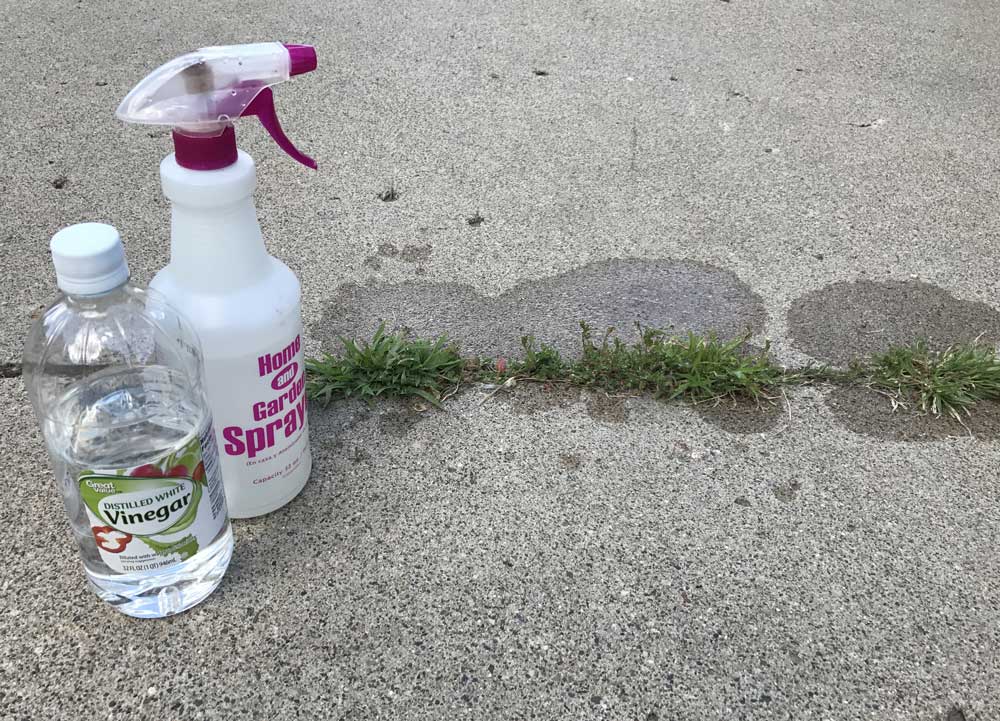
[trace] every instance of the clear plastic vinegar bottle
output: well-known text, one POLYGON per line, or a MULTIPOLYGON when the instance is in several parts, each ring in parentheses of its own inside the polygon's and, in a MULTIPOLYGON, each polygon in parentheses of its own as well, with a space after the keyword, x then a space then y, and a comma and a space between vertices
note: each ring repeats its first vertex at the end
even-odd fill
POLYGON ((90 584, 99 597, 127 615, 139 617, 162 617, 182 612, 206 598, 220 583, 231 558, 233 543, 211 417, 203 385, 203 366, 199 341, 191 326, 156 293, 131 285, 121 240, 115 228, 94 222, 67 227, 52 237, 51 248, 61 295, 45 312, 29 333, 24 353, 23 376, 50 455, 53 468, 90 584))

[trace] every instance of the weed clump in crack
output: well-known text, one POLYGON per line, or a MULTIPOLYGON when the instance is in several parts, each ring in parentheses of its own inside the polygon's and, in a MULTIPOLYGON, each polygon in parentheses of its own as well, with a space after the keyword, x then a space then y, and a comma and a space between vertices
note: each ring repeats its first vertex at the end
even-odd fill
POLYGON ((895 347, 872 358, 869 379, 870 386, 888 394, 895 407, 913 403, 925 413, 949 415, 961 422, 963 412, 967 414, 972 406, 979 401, 1000 399, 1000 363, 994 347, 974 343, 952 346, 942 351, 931 351, 925 341, 918 341, 909 346, 895 347))
POLYGON ((627 391, 646 393, 667 400, 683 397, 695 403, 727 397, 744 397, 758 402, 785 381, 784 371, 770 360, 767 347, 755 354, 745 354, 742 349, 748 336, 722 342, 713 334, 703 337, 690 333, 683 337, 672 336, 661 330, 637 326, 640 336, 636 343, 630 344, 613 335, 614 329, 608 329, 599 343, 594 343, 590 327, 581 323, 582 356, 577 362, 565 363, 556 350, 527 336, 521 339, 525 354, 523 361, 510 364, 507 371, 509 377, 549 381, 566 381, 582 387, 616 393, 627 391))
POLYGON ((382 324, 370 342, 343 339, 344 355, 306 359, 308 397, 326 403, 335 398, 360 397, 370 402, 379 397, 418 397, 436 406, 455 393, 462 382, 486 382, 498 385, 492 394, 521 382, 563 383, 613 394, 627 393, 646 394, 665 400, 683 399, 696 404, 728 398, 749 400, 759 404, 774 401, 786 386, 814 383, 868 387, 890 398, 894 408, 912 405, 931 415, 949 415, 960 421, 978 401, 1000 400, 1000 360, 994 347, 972 342, 933 352, 923 340, 875 355, 868 362, 854 361, 848 369, 808 366, 789 370, 772 362, 768 344, 758 351, 746 352, 749 335, 722 341, 715 334, 675 336, 661 330, 637 325, 639 340, 628 344, 610 329, 596 343, 587 324, 581 324, 582 357, 566 362, 558 350, 529 336, 522 337, 523 356, 521 360, 462 358, 456 346, 443 335, 436 340, 412 339, 401 333, 387 334, 382 324))
POLYGON ((543 343, 538 343, 533 336, 523 336, 521 340, 524 356, 523 360, 511 362, 500 375, 509 378, 522 377, 526 379, 541 381, 572 380, 572 366, 564 362, 559 351, 543 343))
POLYGON ((577 375, 581 383, 611 391, 629 390, 648 393, 667 400, 684 397, 696 403, 726 397, 744 397, 756 401, 768 396, 768 392, 782 383, 784 371, 770 360, 767 346, 758 353, 747 355, 742 349, 750 335, 723 342, 713 334, 704 337, 689 333, 684 337, 670 336, 661 330, 636 325, 641 337, 636 344, 627 344, 617 337, 611 338, 612 329, 605 333, 600 345, 594 344, 589 327, 582 326, 583 355, 577 369, 577 375))
POLYGON ((321 359, 307 358, 306 369, 308 377, 307 392, 310 398, 328 403, 335 398, 359 397, 370 403, 380 397, 418 397, 437 407, 447 396, 446 390, 457 388, 461 380, 464 363, 456 347, 443 336, 434 341, 423 339, 411 339, 402 333, 386 333, 382 323, 370 342, 341 338, 344 348, 344 356, 338 357, 327 354, 321 359))

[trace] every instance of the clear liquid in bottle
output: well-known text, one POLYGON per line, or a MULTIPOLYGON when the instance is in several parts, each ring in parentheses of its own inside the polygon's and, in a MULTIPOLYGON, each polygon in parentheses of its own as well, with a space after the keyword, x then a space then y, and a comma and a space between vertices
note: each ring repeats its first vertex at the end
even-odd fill
POLYGON ((87 255, 88 241, 125 261, 116 230, 85 224, 85 230, 68 234, 60 263, 56 240, 78 225, 58 233, 52 244, 61 286, 65 292, 33 327, 24 352, 24 379, 41 425, 59 487, 90 585, 100 598, 126 614, 139 617, 163 617, 184 611, 207 597, 221 583, 234 547, 211 418, 203 388, 203 371, 198 339, 185 320, 156 295, 127 283, 127 270, 118 276, 87 255))

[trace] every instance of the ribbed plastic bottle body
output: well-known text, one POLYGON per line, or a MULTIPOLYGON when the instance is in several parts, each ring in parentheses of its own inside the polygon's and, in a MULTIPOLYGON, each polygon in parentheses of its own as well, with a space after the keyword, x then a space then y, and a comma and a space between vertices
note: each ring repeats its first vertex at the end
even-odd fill
POLYGON ((224 481, 231 515, 236 519, 261 515, 281 507, 297 495, 308 480, 311 466, 305 393, 299 281, 289 268, 266 252, 251 197, 256 184, 253 161, 242 151, 236 164, 217 171, 196 171, 180 167, 171 155, 160 164, 163 189, 172 206, 171 261, 150 284, 193 322, 204 347, 207 389, 215 423, 224 481))
POLYGON ((44 314, 30 331, 24 354, 24 380, 38 418, 88 578, 97 595, 123 612, 137 617, 160 617, 184 611, 208 596, 221 581, 231 557, 233 542, 219 467, 211 413, 205 395, 199 341, 191 326, 158 295, 127 284, 96 296, 61 296, 44 314))

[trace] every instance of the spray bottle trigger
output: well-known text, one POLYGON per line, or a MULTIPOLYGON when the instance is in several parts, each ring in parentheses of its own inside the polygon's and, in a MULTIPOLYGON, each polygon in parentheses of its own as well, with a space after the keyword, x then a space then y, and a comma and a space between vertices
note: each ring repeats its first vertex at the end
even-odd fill
POLYGON ((266 87, 259 92, 241 114, 241 117, 250 116, 256 116, 272 138, 285 153, 298 162, 313 169, 317 169, 317 163, 310 157, 298 150, 285 134, 279 122, 274 105, 273 94, 270 88, 266 87))

